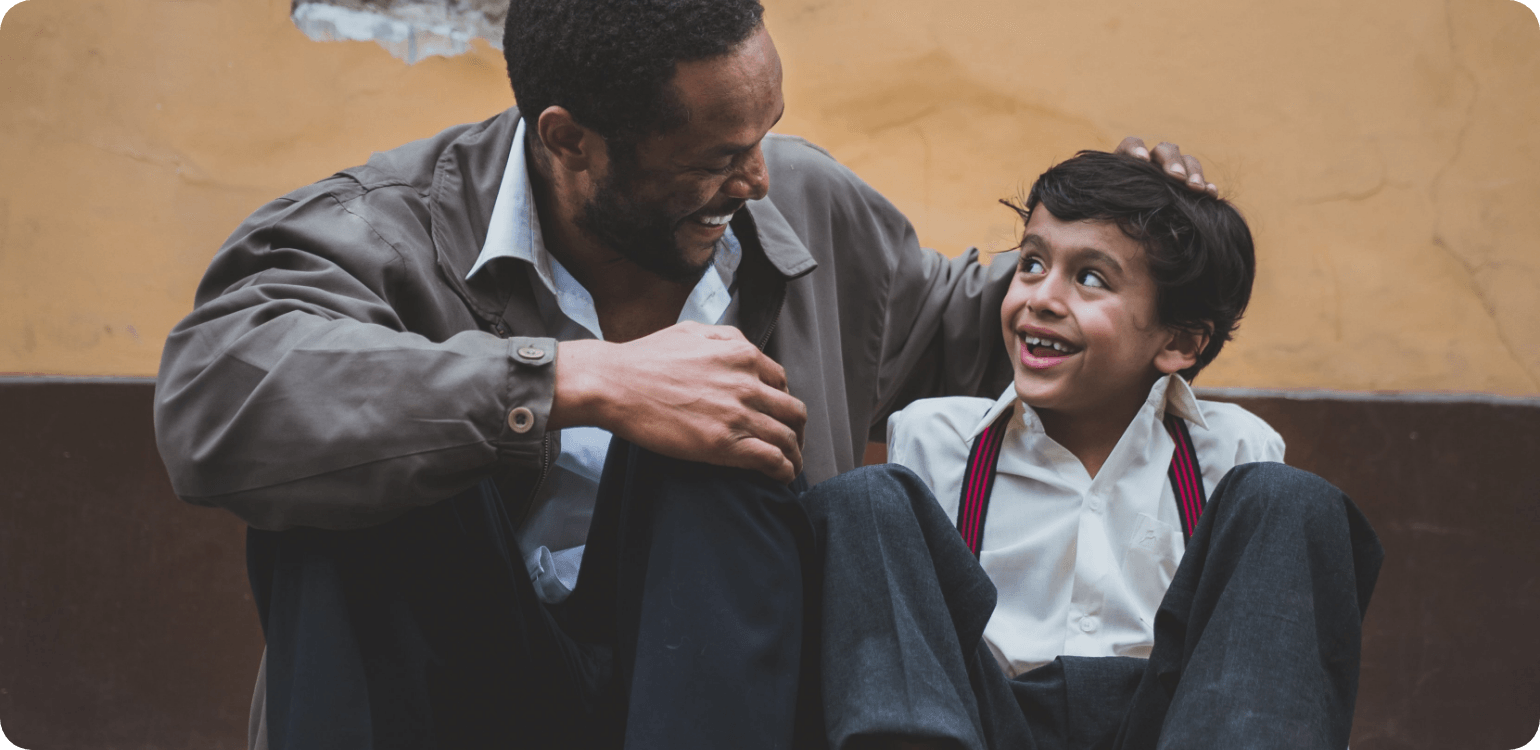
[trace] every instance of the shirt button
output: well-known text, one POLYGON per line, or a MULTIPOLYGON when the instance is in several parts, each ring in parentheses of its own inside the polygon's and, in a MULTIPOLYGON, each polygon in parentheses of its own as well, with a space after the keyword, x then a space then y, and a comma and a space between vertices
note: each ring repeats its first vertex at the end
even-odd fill
POLYGON ((1095 631, 1098 625, 1097 618, 1093 616, 1086 616, 1081 619, 1080 627, 1083 632, 1089 633, 1095 631))
POLYGON ((1100 512, 1102 508, 1102 505, 1099 497, 1095 495, 1091 495, 1087 504, 1090 511, 1095 512, 1100 512))
POLYGON ((532 411, 525 407, 517 407, 510 411, 508 417, 508 425, 514 432, 522 434, 528 432, 534 425, 535 420, 532 411))
POLYGON ((532 361, 539 360, 545 356, 545 351, 539 347, 526 346, 518 349, 516 353, 521 357, 532 361))

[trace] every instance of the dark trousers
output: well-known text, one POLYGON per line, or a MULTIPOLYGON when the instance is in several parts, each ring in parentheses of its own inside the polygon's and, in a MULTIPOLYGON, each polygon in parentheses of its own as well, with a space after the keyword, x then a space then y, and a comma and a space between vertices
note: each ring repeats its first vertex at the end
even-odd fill
MULTIPOLYGON (((788 748, 792 743, 802 674, 804 616, 802 562, 814 543, 796 491, 757 474, 661 458, 615 439, 606 464, 578 583, 567 601, 550 607, 536 598, 506 505, 492 482, 377 527, 346 531, 301 530, 248 532, 248 569, 267 641, 266 713, 268 745, 274 750, 308 748, 788 748)), ((822 733, 814 697, 801 716, 804 732, 822 733)), ((805 698, 817 695, 815 684, 800 692, 805 698)))
POLYGON ((1230 471, 1214 492, 1157 613, 1151 657, 1061 658, 1013 680, 1006 680, 980 636, 995 605, 995 589, 918 477, 894 466, 868 477, 844 476, 851 484, 840 495, 807 496, 823 578, 822 680, 829 740, 835 748, 859 747, 864 737, 901 736, 946 739, 964 748, 1316 748, 1342 750, 1347 744, 1357 689, 1361 624, 1383 556, 1377 538, 1349 498, 1319 477, 1279 464, 1247 464, 1230 471))

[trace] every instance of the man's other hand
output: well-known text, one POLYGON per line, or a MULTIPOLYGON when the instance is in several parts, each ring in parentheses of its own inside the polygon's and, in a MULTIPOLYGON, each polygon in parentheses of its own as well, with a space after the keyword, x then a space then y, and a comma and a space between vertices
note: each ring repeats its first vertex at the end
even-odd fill
POLYGON ((556 355, 556 389, 548 429, 587 425, 600 427, 641 447, 676 458, 761 471, 776 480, 789 483, 801 472, 803 431, 807 417, 805 405, 788 393, 784 369, 753 345, 736 328, 685 322, 623 344, 589 340, 561 342, 556 355))
POLYGON ((1186 186, 1196 192, 1204 192, 1217 197, 1218 193, 1216 185, 1205 181, 1201 164, 1195 157, 1182 154, 1178 146, 1167 142, 1162 142, 1151 151, 1140 138, 1131 136, 1123 139, 1114 151, 1147 160, 1152 160, 1175 179, 1183 180, 1186 186))

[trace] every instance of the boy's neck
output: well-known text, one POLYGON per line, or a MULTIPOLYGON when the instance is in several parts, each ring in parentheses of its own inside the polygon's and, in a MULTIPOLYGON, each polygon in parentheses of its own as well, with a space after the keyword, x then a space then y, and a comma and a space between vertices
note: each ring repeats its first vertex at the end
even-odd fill
POLYGON ((1085 409, 1071 411, 1034 408, 1048 436, 1065 448, 1079 460, 1093 480, 1147 400, 1154 381, 1145 385, 1142 391, 1131 389, 1118 397, 1085 409))

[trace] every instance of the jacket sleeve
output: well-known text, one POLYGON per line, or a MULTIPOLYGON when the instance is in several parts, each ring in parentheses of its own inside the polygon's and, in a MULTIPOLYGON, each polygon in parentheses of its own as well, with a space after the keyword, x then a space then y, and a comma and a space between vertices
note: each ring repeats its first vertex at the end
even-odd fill
POLYGON ((917 399, 951 395, 996 397, 1011 379, 1011 369, 1003 345, 1000 308, 1018 262, 1016 252, 999 254, 984 266, 975 247, 956 258, 948 258, 933 250, 920 247, 912 226, 892 204, 862 183, 862 193, 877 245, 884 249, 885 264, 880 301, 884 308, 878 363, 877 404, 870 427, 870 440, 883 441, 888 416, 917 399))
MULTIPOLYGON (((193 312, 171 332, 164 350, 155 396, 155 435, 175 492, 189 503, 228 508, 252 526, 269 530, 298 526, 348 528, 379 524, 409 509, 443 499, 490 475, 502 463, 538 465, 553 393, 555 342, 549 339, 509 338, 471 329, 437 342, 407 330, 401 311, 438 316, 420 260, 415 266, 324 183, 268 205, 246 220, 216 256, 198 291, 193 312)), ((396 244, 432 247, 426 230, 389 232, 396 244)))

